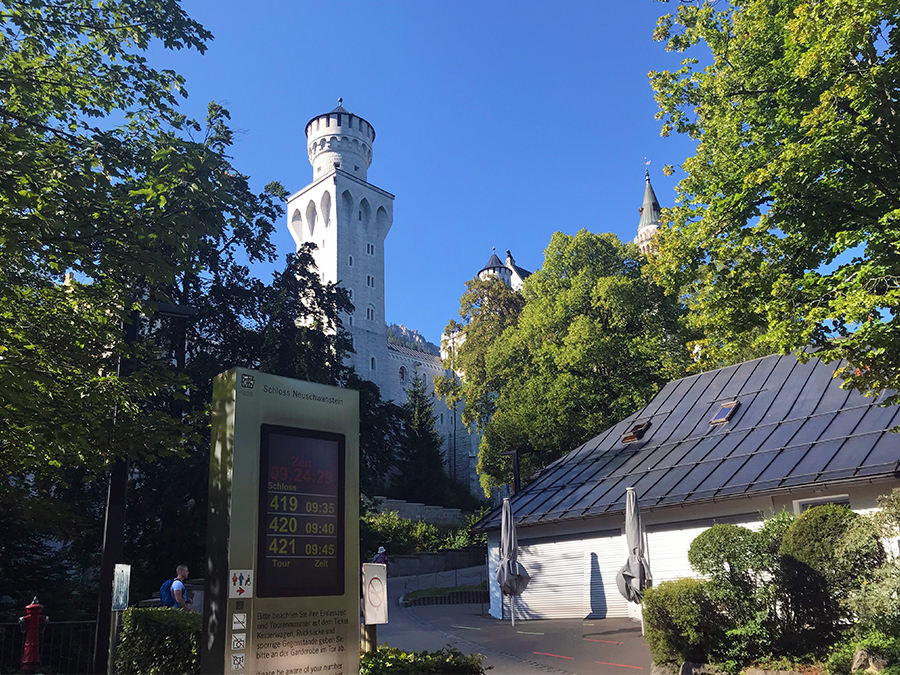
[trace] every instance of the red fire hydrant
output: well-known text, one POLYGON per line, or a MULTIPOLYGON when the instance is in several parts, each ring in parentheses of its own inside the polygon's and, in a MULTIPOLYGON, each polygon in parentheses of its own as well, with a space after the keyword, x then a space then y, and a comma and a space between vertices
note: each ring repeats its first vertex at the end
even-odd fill
POLYGON ((22 671, 27 672, 34 672, 40 668, 40 653, 39 646, 41 628, 48 619, 43 613, 44 608, 35 596, 32 603, 26 607, 26 615, 19 619, 20 626, 25 634, 22 662, 22 671))

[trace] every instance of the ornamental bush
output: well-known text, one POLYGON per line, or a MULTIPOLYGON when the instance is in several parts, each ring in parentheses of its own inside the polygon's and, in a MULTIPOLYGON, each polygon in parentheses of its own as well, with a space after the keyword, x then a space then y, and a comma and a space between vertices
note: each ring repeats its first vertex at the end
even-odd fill
POLYGON ((199 672, 199 648, 203 617, 197 613, 159 607, 153 608, 130 608, 124 611, 116 661, 116 673, 124 675, 138 673, 145 675, 169 675, 178 674, 191 675, 199 672))
POLYGON ((799 644, 804 644, 808 651, 813 652, 837 639, 841 623, 852 618, 847 602, 866 574, 870 573, 884 561, 884 552, 874 536, 847 536, 860 527, 859 516, 843 505, 823 504, 809 509, 799 516, 785 532, 780 549, 782 557, 783 586, 786 592, 786 606, 790 631, 800 636, 799 644))
POLYGON ((714 605, 707 592, 708 582, 689 578, 664 582, 646 590, 643 601, 643 612, 646 640, 656 663, 706 662, 716 647, 722 643, 723 633, 718 614, 714 605))
POLYGON ((450 645, 438 651, 404 652, 396 648, 392 648, 384 644, 374 652, 362 654, 360 660, 360 675, 470 675, 482 675, 485 671, 482 662, 484 657, 479 654, 465 654, 450 645))

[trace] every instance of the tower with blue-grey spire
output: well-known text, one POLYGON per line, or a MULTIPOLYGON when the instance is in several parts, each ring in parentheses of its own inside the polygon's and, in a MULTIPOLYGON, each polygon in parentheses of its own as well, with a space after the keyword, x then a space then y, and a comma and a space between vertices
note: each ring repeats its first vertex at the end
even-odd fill
POLYGON ((653 242, 654 235, 658 232, 661 212, 660 206, 650 181, 649 170, 645 170, 645 187, 643 203, 639 210, 640 216, 637 235, 633 241, 646 256, 655 252, 656 248, 653 242))

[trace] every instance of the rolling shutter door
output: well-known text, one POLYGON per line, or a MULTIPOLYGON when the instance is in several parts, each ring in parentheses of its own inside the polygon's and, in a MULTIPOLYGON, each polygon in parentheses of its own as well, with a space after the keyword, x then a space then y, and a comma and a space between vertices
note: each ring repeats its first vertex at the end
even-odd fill
MULTIPOLYGON (((529 544, 525 542, 520 543, 518 558, 531 576, 531 580, 523 594, 515 600, 516 619, 526 619, 628 617, 627 601, 618 593, 615 577, 625 558, 624 538, 618 534, 608 537, 529 544)), ((510 619, 510 603, 508 598, 503 599, 503 617, 510 619)))
MULTIPOLYGON (((583 560, 583 545, 581 540, 560 542, 549 542, 529 545, 519 543, 518 560, 525 568, 531 579, 523 594, 515 599, 515 615, 517 619, 536 619, 569 618, 578 616, 582 606, 583 560)), ((510 599, 503 597, 503 618, 510 619, 510 599)))
POLYGON ((683 577, 701 578, 691 568, 688 561, 688 551, 693 539, 708 528, 707 526, 651 532, 647 534, 648 559, 654 585, 658 585, 662 582, 683 577))
POLYGON ((580 616, 592 618, 625 618, 629 617, 628 602, 620 593, 617 587, 616 576, 626 560, 627 550, 624 536, 620 535, 587 540, 584 541, 585 549, 584 553, 585 577, 590 582, 585 584, 585 594, 583 600, 584 613, 580 616))
MULTIPOLYGON (((696 537, 710 527, 712 523, 701 525, 694 525, 677 529, 670 529, 647 532, 647 550, 651 573, 655 586, 664 581, 685 577, 700 578, 706 578, 694 572, 690 566, 688 559, 688 552, 691 544, 696 537)), ((733 522, 738 525, 755 531, 761 528, 762 524, 759 520, 737 518, 731 519, 721 518, 720 522, 733 522)))

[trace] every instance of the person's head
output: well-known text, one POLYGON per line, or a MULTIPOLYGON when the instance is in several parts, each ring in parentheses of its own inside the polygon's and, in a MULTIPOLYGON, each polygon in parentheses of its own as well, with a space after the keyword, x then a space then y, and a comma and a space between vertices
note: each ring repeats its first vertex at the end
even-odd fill
POLYGON ((189 574, 189 570, 187 565, 181 564, 176 567, 176 575, 180 580, 184 580, 188 578, 189 574))
POLYGON ((385 547, 381 546, 378 549, 377 553, 379 554, 383 554, 387 552, 386 551, 385 547))

